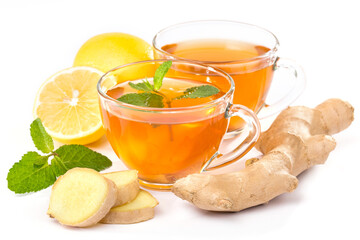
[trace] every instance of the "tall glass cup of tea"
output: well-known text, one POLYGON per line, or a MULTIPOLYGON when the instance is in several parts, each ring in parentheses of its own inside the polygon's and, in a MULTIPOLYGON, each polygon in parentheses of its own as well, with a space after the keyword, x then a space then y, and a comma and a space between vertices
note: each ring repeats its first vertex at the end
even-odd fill
POLYGON ((99 94, 103 125, 106 131, 106 135, 114 151, 129 169, 137 169, 140 181, 143 185, 157 189, 169 189, 177 179, 193 173, 198 173, 223 166, 235 161, 253 147, 260 134, 260 126, 256 115, 246 107, 232 103, 234 91, 234 83, 230 75, 219 69, 201 64, 179 60, 173 60, 160 85, 155 76, 156 73, 165 74, 157 69, 164 64, 165 60, 150 60, 120 66, 106 73, 98 83, 97 89, 99 94), (223 154, 219 152, 219 148, 228 129, 229 121, 232 116, 237 116, 245 122, 244 131, 244 140, 230 152, 223 154))
MULTIPOLYGON (((285 108, 299 96, 304 88, 305 84, 305 78, 301 67, 292 61, 280 58, 277 55, 279 44, 278 40, 274 34, 267 30, 257 26, 233 21, 196 21, 178 24, 166 28, 158 32, 153 39, 153 46, 155 50, 155 58, 190 60, 222 69, 232 77, 235 83, 234 104, 240 104, 246 106, 255 112, 260 119, 278 112, 285 108), (282 70, 286 71, 286 82, 288 87, 279 94, 278 100, 270 105, 266 105, 266 100, 274 75, 282 70)), ((240 118, 232 118, 228 130, 227 137, 232 137, 242 130, 243 122, 240 118)))

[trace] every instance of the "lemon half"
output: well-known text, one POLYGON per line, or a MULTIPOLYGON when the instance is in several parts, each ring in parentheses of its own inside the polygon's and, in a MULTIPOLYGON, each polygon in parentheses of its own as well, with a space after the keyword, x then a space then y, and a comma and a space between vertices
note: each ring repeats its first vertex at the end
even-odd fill
POLYGON ((33 112, 35 118, 40 118, 47 132, 56 140, 63 143, 72 144, 87 144, 98 140, 104 133, 102 125, 98 98, 97 94, 96 85, 99 80, 104 73, 94 68, 88 67, 72 67, 61 71, 52 76, 43 83, 38 92, 35 101, 33 112))

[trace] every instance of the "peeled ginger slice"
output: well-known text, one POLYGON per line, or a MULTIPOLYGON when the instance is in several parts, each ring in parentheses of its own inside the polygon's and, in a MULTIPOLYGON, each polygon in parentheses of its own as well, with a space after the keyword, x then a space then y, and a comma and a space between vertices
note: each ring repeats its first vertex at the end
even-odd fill
POLYGON ((154 217, 155 212, 154 209, 158 204, 158 201, 148 192, 144 190, 140 190, 138 194, 134 200, 126 204, 119 206, 113 207, 109 212, 100 222, 104 223, 117 224, 127 224, 136 223, 148 220, 154 217))
POLYGON ((104 173, 103 176, 109 179, 115 183, 117 187, 117 201, 115 205, 115 206, 122 205, 131 201, 134 200, 137 195, 139 191, 139 185, 137 171, 135 170, 126 170, 124 171, 120 171, 108 173, 104 173))
POLYGON ((64 225, 79 227, 87 227, 95 224, 103 218, 114 205, 117 199, 117 189, 115 184, 110 180, 102 176, 103 175, 92 169, 84 168, 73 168, 58 178, 52 188, 48 213, 52 217, 64 225))

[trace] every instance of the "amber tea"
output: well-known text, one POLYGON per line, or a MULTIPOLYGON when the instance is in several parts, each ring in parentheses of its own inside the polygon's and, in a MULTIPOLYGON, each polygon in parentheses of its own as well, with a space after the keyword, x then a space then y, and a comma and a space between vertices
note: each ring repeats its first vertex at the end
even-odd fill
MULTIPOLYGON (((201 113, 192 113, 184 114, 176 119, 176 121, 156 116, 141 120, 135 120, 121 116, 121 112, 103 110, 103 119, 108 139, 119 158, 123 160, 127 167, 131 169, 137 169, 139 172, 139 178, 148 182, 167 183, 172 182, 191 173, 196 172, 215 154, 221 142, 222 137, 228 125, 228 119, 224 118, 223 114, 213 114, 214 109, 210 109, 201 113)), ((187 89, 198 86, 204 86, 204 83, 195 81, 167 78, 163 82, 160 92, 167 97, 162 99, 164 107, 169 108, 179 108, 199 105, 217 99, 225 94, 221 91, 213 96, 202 98, 185 98, 177 99, 187 89), (167 99, 173 99, 169 105, 167 99)), ((126 94, 140 92, 131 87, 128 82, 124 82, 117 85, 107 91, 107 95, 115 99, 117 99, 126 94)), ((141 82, 141 80, 133 81, 134 84, 141 82)))
MULTIPOLYGON (((258 59, 258 57, 267 53, 270 49, 264 46, 252 44, 252 43, 235 40, 217 39, 203 39, 199 40, 189 40, 163 46, 162 50, 181 59, 189 59, 199 61, 220 68, 230 74, 235 83, 235 90, 233 102, 239 104, 246 106, 255 112, 258 112, 264 104, 273 76, 273 65, 269 65, 268 59, 258 59)), ((228 131, 237 130, 240 126, 241 120, 237 118, 232 118, 230 124, 228 131)))

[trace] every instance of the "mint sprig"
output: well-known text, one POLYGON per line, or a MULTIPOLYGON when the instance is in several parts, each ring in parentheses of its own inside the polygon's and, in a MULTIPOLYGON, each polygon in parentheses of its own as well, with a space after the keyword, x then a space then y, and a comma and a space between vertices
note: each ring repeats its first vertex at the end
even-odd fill
POLYGON ((162 86, 163 79, 171 67, 173 61, 164 61, 156 70, 153 79, 153 85, 146 79, 139 83, 128 82, 129 86, 137 90, 145 92, 143 93, 133 93, 125 94, 118 98, 119 101, 138 106, 147 107, 164 108, 164 98, 167 105, 170 109, 172 100, 176 100, 186 98, 202 98, 211 96, 216 94, 220 92, 219 88, 209 85, 203 85, 189 88, 184 91, 183 95, 170 99, 164 94, 159 90, 162 86))
POLYGON ((68 170, 75 167, 91 168, 98 171, 104 170, 112 165, 112 163, 107 157, 84 146, 72 144, 70 145, 63 145, 54 151, 53 141, 46 131, 40 119, 36 119, 30 126, 30 131, 32 139, 37 149, 41 151, 44 155, 31 151, 24 154, 19 162, 15 163, 9 171, 7 176, 8 188, 16 193, 22 193, 35 192, 46 188, 52 185, 59 176, 64 174, 68 170), (51 163, 49 165, 49 159, 51 159, 51 163))

